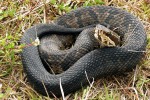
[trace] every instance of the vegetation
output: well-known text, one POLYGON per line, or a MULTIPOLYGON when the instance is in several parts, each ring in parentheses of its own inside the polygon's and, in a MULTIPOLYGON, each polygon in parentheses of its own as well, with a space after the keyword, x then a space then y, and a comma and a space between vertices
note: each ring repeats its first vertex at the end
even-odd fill
POLYGON ((32 89, 30 85, 27 81, 25 73, 24 73, 19 53, 20 53, 22 47, 19 43, 20 39, 23 34, 25 30, 38 23, 48 23, 52 21, 59 16, 73 9, 84 6, 99 5, 104 5, 115 6, 123 9, 128 11, 138 17, 142 22, 146 30, 148 39, 146 52, 144 57, 140 64, 138 64, 135 70, 127 73, 123 76, 118 76, 106 77, 98 80, 91 84, 91 87, 85 87, 73 94, 66 96, 65 98, 70 100, 74 99, 75 100, 87 99, 91 100, 91 99, 95 100, 99 99, 100 100, 121 100, 119 99, 128 100, 146 100, 150 99, 150 1, 148 0, 90 0, 34 0, 0 0, 0 58, 0 99, 5 100, 9 99, 12 100, 24 100, 28 99, 35 100, 49 100, 50 98, 41 95, 37 93, 32 89))

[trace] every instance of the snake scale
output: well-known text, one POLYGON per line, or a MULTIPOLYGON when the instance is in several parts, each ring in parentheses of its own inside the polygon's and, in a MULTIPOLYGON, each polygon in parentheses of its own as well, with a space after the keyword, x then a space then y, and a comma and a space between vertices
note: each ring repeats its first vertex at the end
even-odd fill
MULTIPOLYGON (((26 72, 28 80, 32 85, 36 91, 44 95, 47 95, 61 97, 60 82, 61 79, 61 84, 65 95, 70 94, 68 93, 74 92, 84 86, 89 84, 87 78, 91 81, 94 77, 94 80, 98 78, 119 73, 123 73, 126 71, 133 69, 140 60, 146 47, 146 39, 147 37, 145 31, 141 22, 135 17, 131 14, 121 9, 113 7, 107 6, 93 6, 87 7, 79 8, 68 13, 63 15, 55 20, 53 24, 39 24, 32 27, 27 30, 24 34, 21 40, 21 43, 27 45, 23 49, 21 55, 24 71, 26 72), (64 72, 55 75, 48 72, 45 64, 40 56, 39 46, 32 45, 28 46, 33 41, 37 39, 37 37, 41 38, 50 34, 59 34, 57 35, 73 34, 75 35, 86 30, 92 33, 90 26, 96 24, 100 24, 105 26, 109 26, 109 29, 114 30, 112 29, 118 28, 114 31, 121 36, 122 40, 122 44, 120 47, 104 48, 97 48, 93 50, 87 50, 88 52, 72 64, 65 64, 65 66, 69 65, 69 68, 67 67, 64 72)), ((85 39, 81 39, 77 44, 78 45, 86 40, 85 39)), ((83 49, 90 49, 86 48, 89 44, 89 40, 86 39, 87 45, 83 49)), ((74 56, 70 55, 66 60, 70 61, 70 60, 74 56)), ((75 55, 83 54, 78 51, 75 55)), ((59 52, 55 52, 55 56, 59 55, 59 52)), ((78 46, 73 46, 74 47, 78 48, 78 46)), ((58 51, 63 51, 62 49, 58 51)))

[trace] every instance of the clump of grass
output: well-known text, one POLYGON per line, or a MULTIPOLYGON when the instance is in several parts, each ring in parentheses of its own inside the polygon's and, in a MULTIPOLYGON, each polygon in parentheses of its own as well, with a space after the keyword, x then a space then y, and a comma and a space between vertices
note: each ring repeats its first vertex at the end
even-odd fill
POLYGON ((20 39, 25 30, 35 24, 40 23, 48 23, 59 16, 63 14, 79 7, 85 6, 98 5, 111 5, 127 10, 139 18, 142 22, 148 35, 147 48, 146 52, 145 57, 141 63, 137 65, 136 69, 132 72, 127 73, 125 77, 123 76, 115 76, 103 78, 96 81, 95 80, 91 87, 85 87, 73 94, 71 94, 65 97, 67 99, 81 100, 82 99, 97 99, 101 100, 106 99, 112 99, 116 100, 125 99, 134 99, 141 100, 139 99, 148 100, 150 97, 150 9, 150 5, 142 0, 85 0, 59 0, 61 1, 53 0, 50 1, 46 0, 31 1, 29 0, 18 0, 14 1, 8 0, 3 0, 0 3, 0 43, 0 99, 6 100, 7 99, 30 99, 49 100, 49 98, 41 95, 34 91, 29 84, 26 79, 26 75, 24 74, 19 53, 21 50, 21 46, 19 45, 20 39))

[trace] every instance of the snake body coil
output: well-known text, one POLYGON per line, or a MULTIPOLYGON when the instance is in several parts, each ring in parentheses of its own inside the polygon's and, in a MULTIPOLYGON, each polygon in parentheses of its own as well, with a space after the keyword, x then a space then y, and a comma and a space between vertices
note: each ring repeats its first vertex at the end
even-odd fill
POLYGON ((108 25, 111 30, 117 28, 116 32, 122 37, 122 44, 120 47, 106 48, 101 48, 90 51, 75 62, 67 69, 63 73, 55 75, 49 73, 45 68, 40 57, 39 52, 38 46, 26 46, 23 50, 21 54, 24 69, 27 75, 29 81, 38 92, 44 95, 50 95, 54 94, 56 96, 61 96, 60 85, 60 78, 64 94, 66 95, 79 89, 88 83, 87 76, 90 81, 92 78, 96 79, 104 76, 111 75, 117 73, 123 73, 134 68, 141 58, 145 49, 146 45, 146 34, 142 24, 132 15, 127 12, 120 9, 114 7, 104 6, 94 6, 90 7, 80 8, 62 16, 55 21, 55 24, 40 24, 32 27, 26 31, 22 38, 21 42, 26 45, 32 44, 32 43, 37 37, 41 37, 48 34, 77 34, 83 30, 88 26, 96 24, 108 25))

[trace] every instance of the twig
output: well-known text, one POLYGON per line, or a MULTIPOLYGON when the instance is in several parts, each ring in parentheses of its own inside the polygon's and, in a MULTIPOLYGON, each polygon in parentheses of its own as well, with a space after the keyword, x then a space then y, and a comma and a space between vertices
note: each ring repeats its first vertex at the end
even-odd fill
POLYGON ((91 89, 93 86, 94 82, 94 78, 92 78, 93 80, 91 84, 87 75, 87 72, 85 70, 86 77, 90 85, 88 92, 87 92, 84 100, 87 100, 88 98, 89 93, 91 89))
POLYGON ((61 81, 61 77, 60 79, 60 88, 63 100, 65 100, 64 92, 62 86, 61 81))
POLYGON ((44 12, 43 10, 44 14, 44 23, 46 23, 46 1, 44 0, 43 5, 44 3, 44 12))
POLYGON ((48 97, 49 99, 50 97, 47 90, 45 85, 43 81, 42 82, 42 83, 44 87, 46 93, 48 97))
POLYGON ((136 80, 137 72, 137 65, 134 72, 134 74, 132 86, 133 88, 136 80))
POLYGON ((37 35, 37 30, 35 25, 36 38, 32 43, 35 47, 36 46, 40 45, 40 41, 38 36, 37 35))
POLYGON ((55 76, 55 73, 47 61, 44 59, 44 60, 49 67, 53 75, 54 74, 55 76))
POLYGON ((87 72, 85 70, 85 74, 89 84, 90 86, 90 82, 87 75, 87 72))
POLYGON ((129 50, 127 51, 136 52, 143 52, 143 53, 148 51, 139 51, 133 50, 129 50))

